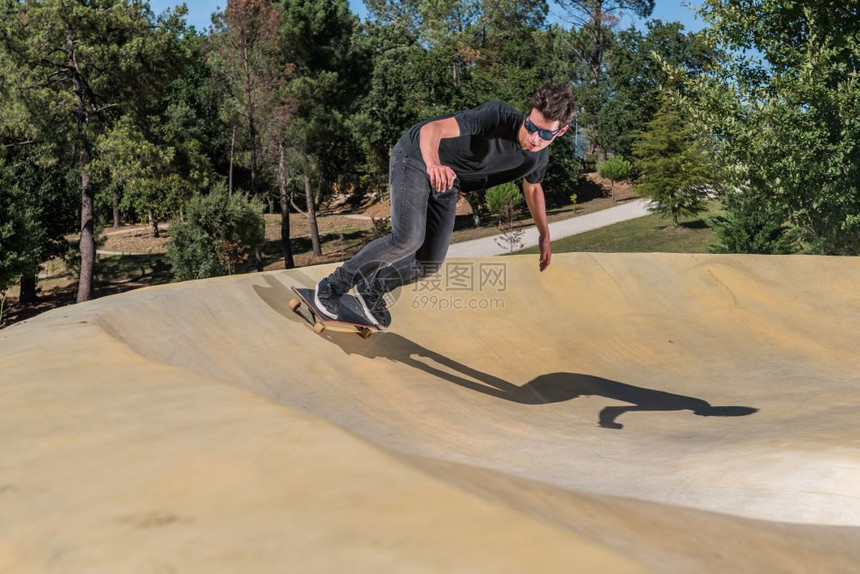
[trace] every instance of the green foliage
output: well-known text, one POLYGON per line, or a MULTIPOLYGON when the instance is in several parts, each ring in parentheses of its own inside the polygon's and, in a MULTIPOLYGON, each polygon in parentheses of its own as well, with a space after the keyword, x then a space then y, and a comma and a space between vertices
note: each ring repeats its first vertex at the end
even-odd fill
POLYGON ((586 126, 585 132, 589 140, 590 151, 606 150, 602 125, 601 111, 612 98, 612 87, 608 73, 606 56, 616 41, 615 28, 619 21, 619 12, 631 11, 644 18, 650 15, 654 7, 654 0, 562 0, 559 4, 572 21, 580 23, 579 27, 562 35, 562 49, 571 65, 567 75, 573 80, 579 113, 578 118, 580 125, 586 126))
POLYGON ((515 227, 514 224, 518 211, 524 200, 518 185, 512 182, 489 188, 486 192, 486 203, 490 212, 498 215, 498 224, 502 233, 501 237, 496 238, 496 243, 502 247, 513 253, 522 248, 522 238, 525 229, 515 227))
MULTIPOLYGON (((860 254, 860 110, 860 76, 857 72, 860 61, 860 17, 844 3, 764 0, 753 10, 744 10, 735 3, 707 0, 702 7, 705 18, 710 25, 709 38, 714 45, 724 47, 728 56, 703 75, 687 81, 685 101, 704 131, 710 134, 723 163, 722 179, 730 186, 769 203, 795 226, 807 251, 828 254, 860 254), (755 48, 767 61, 744 56, 744 49, 755 48)), ((737 209, 756 209, 754 203, 740 205, 737 209)))
POLYGON ((713 169, 705 151, 699 143, 697 135, 683 118, 676 105, 669 98, 665 98, 656 116, 634 146, 634 153, 638 160, 638 167, 642 174, 642 181, 635 186, 639 192, 653 200, 651 209, 665 217, 671 217, 676 226, 681 215, 695 215, 705 210, 707 196, 713 182, 713 169))
POLYGON ((192 198, 187 207, 187 222, 175 222, 171 227, 168 256, 174 275, 181 280, 197 279, 235 273, 239 267, 265 239, 265 222, 262 216, 263 205, 259 199, 235 192, 231 197, 221 183, 209 195, 192 198))
POLYGON ((418 43, 417 37, 410 35, 406 26, 397 23, 384 26, 366 22, 357 36, 358 47, 372 63, 372 69, 367 80, 367 94, 359 101, 359 108, 350 121, 352 131, 357 134, 364 157, 363 171, 373 179, 387 179, 389 153, 399 136, 412 125, 429 117, 445 112, 434 100, 433 94, 445 93, 447 78, 440 78, 434 71, 436 67, 426 48, 418 43))
POLYGON ((607 54, 608 80, 613 97, 600 110, 598 119, 602 140, 608 152, 628 157, 632 155, 633 145, 639 132, 643 131, 656 114, 660 103, 660 89, 671 82, 667 66, 674 70, 692 74, 702 72, 717 56, 700 33, 684 33, 682 24, 677 22, 667 23, 658 20, 646 23, 646 34, 632 28, 619 33, 616 41, 607 54))
POLYGON ((708 224, 722 243, 711 247, 711 251, 718 253, 788 254, 798 251, 797 232, 788 223, 786 211, 780 206, 748 192, 729 192, 721 199, 726 213, 709 219, 708 224))
POLYGON ((520 206, 524 200, 519 188, 516 184, 511 182, 490 188, 486 193, 486 203, 490 212, 496 214, 504 214, 507 210, 512 210, 520 206))
POLYGON ((4 292, 25 273, 34 274, 38 271, 39 253, 42 231, 39 225, 38 217, 32 205, 28 204, 21 189, 8 179, 9 169, 0 164, 0 293, 4 292))
POLYGON ((597 165, 598 174, 602 177, 610 180, 614 183, 626 179, 631 175, 632 169, 632 164, 620 156, 615 156, 597 165))
POLYGON ((147 3, 104 0, 89 2, 67 2, 63 0, 0 0, 0 126, 3 138, 18 142, 28 141, 57 147, 57 157, 74 164, 79 171, 81 186, 81 234, 82 270, 77 300, 86 300, 92 295, 95 246, 92 231, 94 224, 94 195, 99 186, 110 184, 91 177, 94 144, 97 138, 122 114, 143 111, 156 101, 172 74, 181 26, 179 20, 168 15, 156 22, 147 3))
POLYGON ((632 174, 632 164, 620 156, 615 156, 597 165, 598 174, 602 177, 611 180, 611 194, 613 202, 615 201, 614 186, 616 182, 626 179, 632 174))
POLYGON ((542 186, 547 193, 556 194, 567 196, 577 189, 581 166, 581 160, 575 155, 574 140, 572 136, 564 135, 549 146, 550 154, 550 162, 542 186))
POLYGON ((283 11, 282 22, 278 41, 283 60, 292 70, 284 85, 285 94, 294 107, 286 129, 288 142, 298 151, 303 169, 303 175, 321 183, 316 187, 325 194, 332 191, 332 183, 339 181, 347 183, 354 181, 359 152, 354 132, 349 130, 349 121, 366 89, 366 69, 352 40, 358 23, 357 17, 350 12, 347 0, 286 0, 282 3, 283 11))
POLYGON ((123 116, 97 140, 99 155, 93 164, 96 173, 105 172, 105 177, 123 190, 122 206, 142 214, 148 214, 156 221, 161 221, 178 212, 194 192, 193 184, 180 176, 179 166, 175 165, 176 151, 174 147, 159 145, 151 140, 159 137, 166 129, 157 117, 150 118, 148 130, 155 137, 149 138, 130 116, 123 116))

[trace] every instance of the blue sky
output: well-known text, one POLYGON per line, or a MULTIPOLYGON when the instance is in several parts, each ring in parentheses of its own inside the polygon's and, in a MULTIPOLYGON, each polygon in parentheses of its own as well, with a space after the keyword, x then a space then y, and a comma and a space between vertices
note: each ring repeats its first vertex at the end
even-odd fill
MULTIPOLYGON (((701 5, 701 0, 656 0, 652 18, 662 20, 666 22, 677 21, 681 22, 687 31, 697 31, 705 25, 695 18, 693 11, 690 5, 697 6, 701 5)), ((211 25, 211 14, 227 5, 225 0, 185 0, 189 10, 187 18, 188 23, 201 30, 211 25)), ((150 0, 150 6, 156 14, 181 2, 174 0, 150 0)), ((619 27, 624 29, 632 25, 641 26, 641 21, 634 16, 628 14, 623 16, 619 27)), ((366 10, 362 0, 350 0, 352 11, 362 17, 366 15, 366 10)))

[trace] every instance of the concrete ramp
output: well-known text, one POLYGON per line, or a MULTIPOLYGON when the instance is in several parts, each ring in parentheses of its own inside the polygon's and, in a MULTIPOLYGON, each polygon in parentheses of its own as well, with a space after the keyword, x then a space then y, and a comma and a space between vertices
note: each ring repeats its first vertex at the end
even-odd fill
POLYGON ((240 276, 151 288, 56 310, 0 333, 0 572, 440 572, 860 572, 860 260, 854 258, 620 254, 561 254, 542 275, 535 256, 449 261, 440 275, 396 294, 393 331, 364 340, 348 332, 317 335, 288 308, 289 285, 310 285, 331 271, 330 266, 240 276))

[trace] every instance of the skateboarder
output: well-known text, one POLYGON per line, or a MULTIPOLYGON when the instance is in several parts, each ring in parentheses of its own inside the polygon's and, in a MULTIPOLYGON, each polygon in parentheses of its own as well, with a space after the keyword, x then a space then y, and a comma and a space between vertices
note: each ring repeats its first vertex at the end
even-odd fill
POLYGON ((391 323, 384 295, 397 287, 413 283, 438 271, 446 256, 455 218, 458 192, 485 189, 522 178, 525 198, 540 235, 540 271, 550 264, 550 238, 541 183, 547 170, 550 143, 567 131, 574 115, 574 104, 570 87, 550 82, 533 95, 529 112, 524 115, 502 102, 490 102, 476 108, 427 120, 412 127, 397 141, 390 159, 389 172, 392 232, 368 244, 353 257, 315 286, 315 305, 332 319, 336 318, 339 298, 353 288, 368 318, 383 329, 391 323))

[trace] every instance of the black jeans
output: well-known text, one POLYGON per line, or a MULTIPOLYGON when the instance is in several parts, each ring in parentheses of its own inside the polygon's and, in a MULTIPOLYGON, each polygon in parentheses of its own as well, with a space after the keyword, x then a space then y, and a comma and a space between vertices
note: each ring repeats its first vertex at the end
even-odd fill
POLYGON ((388 292, 399 286, 408 285, 438 271, 445 259, 454 225, 460 180, 456 178, 452 188, 438 194, 431 188, 429 178, 422 160, 406 156, 399 143, 394 149, 390 160, 389 173, 392 229, 391 233, 370 243, 329 276, 330 283, 339 290, 346 292, 365 278, 376 288, 388 292))

